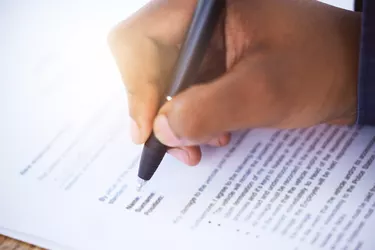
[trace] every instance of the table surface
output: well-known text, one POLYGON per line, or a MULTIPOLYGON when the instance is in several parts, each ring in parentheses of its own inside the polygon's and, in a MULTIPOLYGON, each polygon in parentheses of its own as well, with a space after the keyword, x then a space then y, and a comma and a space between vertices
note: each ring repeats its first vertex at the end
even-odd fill
POLYGON ((35 246, 22 242, 12 239, 2 235, 0 235, 0 250, 43 250, 40 248, 35 246))

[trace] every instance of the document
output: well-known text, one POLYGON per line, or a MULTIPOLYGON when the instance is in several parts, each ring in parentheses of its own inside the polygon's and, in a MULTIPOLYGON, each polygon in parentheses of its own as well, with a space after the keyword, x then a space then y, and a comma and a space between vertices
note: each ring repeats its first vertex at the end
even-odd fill
MULTIPOLYGON (((104 40, 100 40, 109 27, 95 26, 101 35, 87 29, 88 25, 79 26, 71 15, 75 40, 70 36, 59 46, 51 47, 47 41, 43 52, 30 50, 32 57, 20 64, 24 55, 9 43, 8 55, 24 74, 19 74, 14 67, 0 76, 3 81, 12 80, 12 88, 4 89, 1 100, 7 100, 0 113, 4 120, 1 125, 0 158, 0 233, 50 249, 260 249, 326 249, 371 250, 375 248, 372 233, 375 228, 374 210, 375 206, 375 129, 367 127, 341 127, 322 124, 316 127, 290 130, 256 129, 237 131, 228 146, 221 148, 202 147, 203 159, 197 167, 188 167, 167 155, 153 178, 140 193, 136 189, 137 168, 142 147, 131 144, 126 97, 120 78, 104 40), (44 56, 30 60, 41 52, 44 56)), ((86 20, 103 19, 105 5, 98 4, 97 16, 86 20)), ((47 16, 61 13, 54 7, 43 5, 47 16)), ((42 24, 44 19, 34 13, 29 19, 34 23, 42 24)), ((9 37, 23 37, 15 31, 7 33, 9 37)), ((119 8, 115 8, 119 19, 125 18, 119 8)), ((42 36, 35 39, 35 45, 47 38, 42 36)), ((113 25, 113 18, 105 23, 113 25)), ((47 30, 57 25, 51 23, 47 30)))
MULTIPOLYGON (((372 249, 374 244, 370 236, 374 227, 375 191, 374 171, 375 147, 375 130, 364 127, 351 128, 323 125, 308 129, 282 130, 255 129, 234 134, 231 145, 220 149, 204 148, 204 159, 198 167, 187 167, 167 156, 155 176, 141 193, 137 192, 135 184, 140 148, 132 145, 127 135, 126 116, 121 110, 121 99, 112 97, 110 103, 79 129, 64 129, 56 134, 28 163, 8 171, 5 182, 9 187, 2 192, 3 209, 1 215, 2 227, 31 234, 39 232, 42 239, 50 225, 29 218, 48 216, 55 217, 63 215, 66 227, 59 226, 63 232, 71 230, 70 222, 79 231, 87 229, 89 221, 74 219, 80 209, 85 209, 85 217, 95 217, 104 213, 103 219, 119 225, 105 225, 92 231, 105 238, 105 231, 115 228, 124 228, 131 232, 136 227, 150 223, 163 225, 164 230, 183 229, 201 235, 237 235, 243 242, 243 249, 247 249, 247 242, 272 242, 276 245, 287 244, 292 249, 372 249), (49 201, 44 200, 43 195, 54 198, 49 201), (27 206, 21 205, 27 196, 27 206), (17 228, 12 227, 17 216, 17 228), (86 211, 85 204, 90 204, 91 208, 86 211), (35 223, 26 225, 27 220, 35 223), (115 220, 121 215, 123 220, 115 220)), ((72 242, 80 240, 97 242, 87 232, 87 238, 71 239, 58 243, 80 248, 72 242)))

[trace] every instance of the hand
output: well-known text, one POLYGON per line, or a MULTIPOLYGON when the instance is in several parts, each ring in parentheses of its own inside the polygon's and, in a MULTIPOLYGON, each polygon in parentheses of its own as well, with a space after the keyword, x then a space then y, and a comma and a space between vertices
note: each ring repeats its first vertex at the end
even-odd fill
POLYGON ((153 129, 160 141, 172 148, 168 152, 189 165, 196 165, 202 156, 198 145, 206 143, 215 146, 225 146, 229 141, 231 132, 242 129, 257 127, 292 128, 312 126, 321 123, 350 124, 355 121, 360 32, 360 14, 336 8, 314 0, 235 0, 227 1, 227 9, 211 43, 200 71, 197 84, 178 95, 158 110, 160 101, 167 88, 167 78, 176 60, 182 40, 192 16, 197 0, 154 0, 130 18, 117 25, 109 37, 109 43, 118 66, 128 93, 129 111, 133 121, 132 138, 135 143, 144 143, 153 129))

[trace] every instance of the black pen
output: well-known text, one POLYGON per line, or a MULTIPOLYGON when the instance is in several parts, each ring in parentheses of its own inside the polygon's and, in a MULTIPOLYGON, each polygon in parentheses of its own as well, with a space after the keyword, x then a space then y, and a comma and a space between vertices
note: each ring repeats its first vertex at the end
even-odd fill
MULTIPOLYGON (((196 78, 202 61, 216 26, 219 21, 221 14, 225 7, 225 0, 199 0, 196 7, 190 26, 186 35, 185 40, 181 48, 179 56, 172 75, 170 79, 171 83, 171 88, 165 98, 160 105, 161 107, 166 101, 170 101, 172 97, 184 90, 193 84, 196 78)), ((152 177, 162 161, 166 153, 168 148, 157 139, 153 133, 152 133, 146 142, 144 146, 140 161, 139 172, 138 170, 139 184, 138 189, 141 189, 152 177)))

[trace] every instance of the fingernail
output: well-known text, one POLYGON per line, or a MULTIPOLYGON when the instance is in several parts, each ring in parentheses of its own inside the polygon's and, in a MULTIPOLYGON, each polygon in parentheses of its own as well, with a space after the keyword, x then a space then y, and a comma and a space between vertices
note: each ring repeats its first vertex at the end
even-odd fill
POLYGON ((216 137, 218 138, 214 138, 210 140, 209 140, 207 144, 211 146, 221 147, 219 146, 221 146, 220 141, 220 137, 216 137))
POLYGON ((180 161, 186 164, 189 164, 189 154, 184 150, 177 148, 173 148, 168 150, 168 153, 180 161))
POLYGON ((166 116, 164 115, 159 115, 155 120, 155 126, 154 130, 155 134, 160 141, 164 144, 171 147, 174 147, 182 145, 182 141, 177 138, 171 129, 169 125, 169 123, 166 116))
POLYGON ((213 146, 217 147, 221 147, 229 143, 228 142, 228 141, 226 136, 224 135, 217 137, 210 140, 207 144, 213 146))
POLYGON ((137 144, 141 143, 140 142, 140 131, 139 127, 136 122, 132 119, 131 120, 131 125, 130 123, 131 129, 131 137, 133 142, 137 144))

